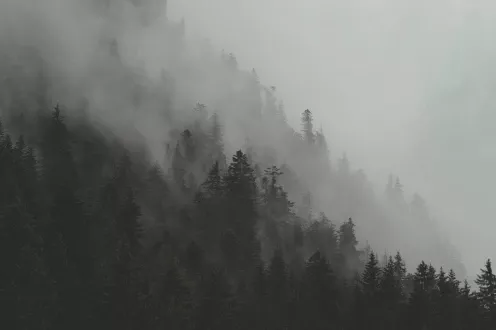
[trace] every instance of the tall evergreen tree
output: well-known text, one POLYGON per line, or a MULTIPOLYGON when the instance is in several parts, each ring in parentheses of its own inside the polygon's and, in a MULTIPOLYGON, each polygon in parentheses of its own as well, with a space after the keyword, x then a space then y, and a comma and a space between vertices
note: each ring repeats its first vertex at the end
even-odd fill
POLYGON ((83 328, 85 323, 85 316, 80 313, 86 311, 89 303, 85 298, 91 274, 92 262, 89 252, 90 242, 90 232, 88 219, 83 212, 84 208, 83 203, 77 196, 79 186, 78 175, 72 153, 70 135, 61 113, 61 110, 57 104, 46 124, 41 147, 42 153, 42 179, 48 193, 45 200, 48 213, 43 229, 43 237, 46 263, 50 273, 51 278, 55 281, 60 312, 55 322, 55 328, 68 328, 73 321, 78 319, 78 324, 83 328), (79 306, 85 303, 84 307, 79 306))
POLYGON ((430 312, 432 303, 431 302, 431 289, 432 275, 429 267, 423 260, 417 268, 413 278, 414 284, 414 289, 410 296, 410 324, 413 330, 428 326, 430 325, 430 312))
POLYGON ((259 251, 259 247, 256 238, 255 227, 257 219, 256 198, 257 188, 253 169, 248 162, 247 156, 241 151, 237 151, 233 158, 226 174, 223 180, 225 183, 225 190, 227 194, 227 217, 230 222, 227 226, 233 230, 239 241, 241 248, 240 262, 246 265, 257 263, 257 258, 259 251))
POLYGON ((380 323, 379 311, 378 306, 380 302, 380 296, 379 296, 381 280, 381 272, 376 255, 372 250, 369 254, 367 264, 366 262, 365 268, 362 274, 361 280, 365 303, 367 307, 366 317, 369 324, 372 324, 373 327, 378 327, 380 323))
POLYGON ((186 161, 184 156, 182 155, 180 146, 179 141, 176 145, 173 156, 172 163, 172 167, 171 169, 173 178, 176 184, 179 188, 184 189, 185 185, 186 165, 186 161))
POLYGON ((313 130, 313 117, 312 112, 308 109, 306 109, 302 114, 301 121, 304 139, 308 144, 313 144, 315 141, 315 136, 313 130))
POLYGON ((485 268, 481 270, 481 274, 477 275, 475 282, 479 287, 478 299, 479 299, 483 312, 484 324, 488 326, 491 325, 496 324, 496 275, 493 273, 491 260, 489 258, 485 264, 485 268))
POLYGON ((402 301, 403 294, 401 281, 399 281, 396 272, 394 260, 390 255, 381 273, 380 284, 380 291, 379 295, 383 311, 383 323, 386 329, 394 329, 399 327, 399 318, 400 304, 402 301))
POLYGON ((353 270, 359 268, 361 263, 359 259, 359 254, 357 248, 358 241, 357 241, 355 233, 355 225, 352 219, 350 217, 347 221, 342 224, 339 229, 339 249, 341 253, 345 258, 346 262, 346 269, 347 277, 353 273, 353 270))
POLYGON ((307 262, 305 273, 305 295, 304 304, 305 312, 304 317, 308 321, 307 326, 313 329, 326 329, 330 327, 334 327, 339 325, 339 314, 337 308, 338 301, 335 279, 334 275, 326 259, 317 251, 311 256, 307 262))

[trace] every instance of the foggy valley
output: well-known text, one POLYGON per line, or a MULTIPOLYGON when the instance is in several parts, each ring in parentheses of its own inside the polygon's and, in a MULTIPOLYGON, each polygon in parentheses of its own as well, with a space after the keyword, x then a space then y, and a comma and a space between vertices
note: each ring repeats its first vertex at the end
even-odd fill
POLYGON ((494 203, 490 200, 496 154, 490 146, 496 141, 491 125, 493 47, 489 40, 494 24, 489 1, 353 1, 211 0, 3 0, 0 4, 0 254, 0 296, 9 329, 87 329, 91 327, 129 329, 492 329, 496 324, 496 277, 491 268, 494 203))

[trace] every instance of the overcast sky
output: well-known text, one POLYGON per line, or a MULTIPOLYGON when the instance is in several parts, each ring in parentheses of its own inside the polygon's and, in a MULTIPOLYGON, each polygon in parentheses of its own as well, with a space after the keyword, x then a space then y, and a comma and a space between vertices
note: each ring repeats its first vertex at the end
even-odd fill
POLYGON ((333 157, 340 156, 345 150, 355 167, 363 168, 381 192, 389 171, 399 175, 409 193, 419 191, 436 210, 453 242, 460 250, 470 276, 477 272, 487 257, 496 257, 495 231, 496 148, 495 111, 495 44, 491 37, 495 34, 496 4, 485 0, 304 0, 169 0, 169 16, 174 19, 185 18, 188 38, 208 37, 216 48, 235 53, 241 66, 248 69, 255 68, 264 84, 278 87, 278 95, 286 105, 288 116, 294 125, 298 125, 299 113, 310 107, 327 136, 333 157))

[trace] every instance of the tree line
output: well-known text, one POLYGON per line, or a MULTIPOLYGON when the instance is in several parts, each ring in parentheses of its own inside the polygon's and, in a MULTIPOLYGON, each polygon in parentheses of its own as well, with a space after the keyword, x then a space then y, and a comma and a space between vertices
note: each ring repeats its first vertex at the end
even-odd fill
MULTIPOLYGON (((51 111, 40 110, 35 124, 19 117, 11 132, 0 127, 0 252, 2 264, 0 291, 4 324, 11 329, 81 329, 96 328, 139 329, 456 329, 490 329, 496 326, 496 276, 488 259, 477 279, 478 290, 472 290, 465 280, 462 284, 453 270, 438 269, 422 261, 413 273, 408 273, 401 252, 380 258, 374 251, 359 249, 353 219, 334 224, 323 212, 316 216, 302 206, 297 210, 280 181, 285 172, 275 164, 262 170, 248 150, 239 150, 228 160, 224 150, 223 131, 217 114, 207 115, 203 106, 196 106, 194 123, 176 135, 175 147, 168 146, 163 164, 151 163, 141 148, 130 148, 117 139, 110 141, 84 117, 71 121, 70 113, 57 106, 51 111)), ((303 140, 312 138, 309 122, 310 110, 303 113, 303 140)))
POLYGON ((182 23, 168 22, 163 42, 168 45, 168 68, 157 82, 121 59, 118 39, 108 35, 102 42, 102 54, 84 83, 110 93, 103 103, 89 102, 80 84, 70 85, 70 79, 53 72, 54 63, 45 61, 37 48, 3 47, 0 74, 8 78, 0 80, 0 321, 8 329, 216 329, 385 329, 490 329, 496 325, 495 277, 488 259, 477 280, 478 290, 472 290, 464 279, 463 266, 442 243, 422 198, 416 194, 411 204, 405 201, 401 181, 391 177, 386 187, 386 208, 375 197, 363 171, 354 171, 345 155, 332 165, 328 143, 322 129, 315 129, 312 112, 308 109, 301 114, 301 131, 288 125, 283 103, 276 100, 276 88, 261 85, 256 73, 240 71, 234 54, 218 55, 207 49, 198 63, 189 54, 182 23), (373 243, 386 242, 391 249, 407 238, 396 230, 406 224, 422 228, 418 246, 426 247, 425 258, 452 262, 454 271, 421 261, 416 268, 406 264, 413 253, 408 250, 380 256, 356 237, 356 228, 373 242, 373 232, 385 234, 373 243), (158 127, 173 127, 162 140, 167 141, 159 157, 151 152, 144 133, 136 128, 136 120, 149 116, 158 127), (211 107, 198 103, 191 111, 184 103, 199 94, 211 107), (223 137, 227 129, 240 135, 245 143, 223 137), (66 97, 63 103, 52 108, 51 97, 66 97), (215 98, 207 93, 215 86, 215 98), (122 121, 118 132, 114 122, 122 121))

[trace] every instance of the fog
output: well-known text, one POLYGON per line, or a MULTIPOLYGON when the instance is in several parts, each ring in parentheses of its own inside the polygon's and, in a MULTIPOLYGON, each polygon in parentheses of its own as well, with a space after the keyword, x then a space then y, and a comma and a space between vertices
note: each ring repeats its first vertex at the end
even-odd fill
POLYGON ((329 1, 311 0, 307 1, 257 0, 247 2, 236 0, 186 1, 170 1, 170 16, 186 18, 188 35, 209 37, 216 46, 234 52, 243 67, 255 67, 262 80, 278 87, 278 96, 285 101, 288 117, 294 126, 298 125, 300 110, 310 108, 326 133, 332 154, 335 158, 345 151, 354 165, 365 169, 377 189, 382 190, 389 172, 399 175, 408 193, 419 191, 429 202, 430 208, 460 251, 471 277, 478 271, 483 260, 493 256, 494 245, 493 240, 495 205, 490 197, 494 186, 493 170, 496 158, 493 147, 496 137, 489 124, 495 119, 489 108, 494 107, 494 97, 490 91, 494 84, 494 45, 489 41, 494 29, 494 4, 488 1, 403 1, 379 0, 329 1))
MULTIPOLYGON (((354 169, 363 168, 378 195, 382 195, 390 172, 400 177, 408 200, 416 191, 425 197, 443 232, 460 251, 470 276, 474 275, 491 252, 491 216, 496 213, 489 197, 493 186, 490 172, 496 159, 489 146, 496 138, 490 127, 490 108, 494 101, 489 90, 494 48, 488 43, 492 25, 490 2, 458 1, 315 1, 299 2, 276 0, 253 1, 227 0, 170 0, 166 7, 163 1, 113 1, 10 0, 0 3, 0 31, 3 53, 12 56, 2 64, 8 66, 16 54, 8 51, 12 45, 31 45, 39 50, 44 61, 44 68, 55 81, 51 86, 52 97, 68 107, 75 106, 85 97, 95 118, 114 128, 122 137, 129 137, 129 124, 140 129, 157 160, 163 158, 163 144, 169 137, 169 130, 180 127, 188 115, 179 115, 162 123, 159 108, 171 100, 163 91, 161 83, 174 90, 173 101, 176 110, 189 110, 199 101, 226 114, 226 147, 231 152, 242 145, 249 136, 259 146, 270 137, 280 162, 287 160, 305 173, 300 173, 317 193, 322 210, 332 191, 318 184, 311 166, 301 160, 303 154, 292 154, 292 150, 277 133, 267 133, 268 127, 255 127, 245 110, 251 107, 252 99, 238 99, 227 105, 224 94, 250 88, 251 80, 232 79, 231 74, 216 67, 221 49, 235 54, 240 68, 248 70, 255 69, 263 84, 277 87, 276 97, 284 102, 289 123, 299 131, 301 112, 308 108, 313 111, 316 127, 323 126, 333 163, 345 152, 354 169), (103 50, 113 39, 118 41, 118 56, 110 57, 103 50), (142 91, 140 106, 132 106, 135 85, 139 85, 142 91), (162 69, 175 79, 172 88, 163 80, 162 69), (185 28, 186 40, 178 40, 176 35, 185 28), (136 107, 147 110, 139 116, 134 111, 136 107), (203 43, 202 39, 210 39, 210 47, 203 43)), ((419 224, 397 225, 391 232, 375 231, 364 215, 370 210, 365 208, 357 213, 364 235, 378 251, 412 247, 406 254, 415 256, 414 264, 423 256, 412 250, 415 244, 422 244, 423 232, 437 231, 419 224)), ((344 207, 335 212, 336 217, 355 216, 344 207)), ((12 101, 5 95, 0 106, 7 108, 12 101)), ((33 77, 36 72, 25 69, 27 77, 33 77)), ((381 218, 378 211, 371 219, 381 218)), ((17 59, 24 66, 27 60, 17 59)))

